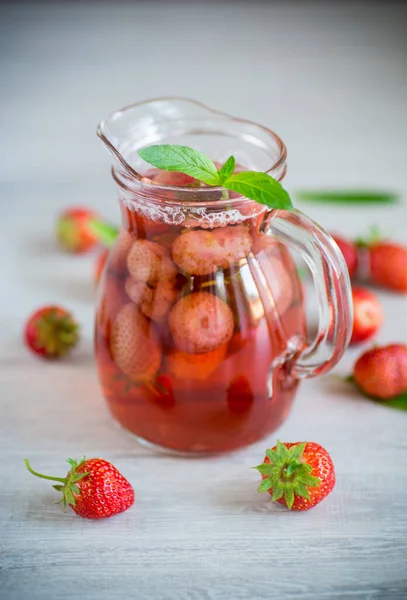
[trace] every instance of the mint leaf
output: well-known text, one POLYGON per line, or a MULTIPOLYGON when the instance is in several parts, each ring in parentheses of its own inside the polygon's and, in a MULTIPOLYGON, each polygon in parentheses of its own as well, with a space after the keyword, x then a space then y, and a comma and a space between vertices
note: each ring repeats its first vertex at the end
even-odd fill
POLYGON ((230 156, 218 172, 219 177, 220 181, 220 184, 223 185, 225 181, 227 181, 234 172, 235 168, 235 160, 234 156, 230 156))
POLYGON ((220 185, 220 179, 215 164, 206 156, 198 151, 187 146, 177 145, 152 145, 139 150, 138 153, 141 158, 153 166, 160 169, 184 173, 212 186, 220 185))
POLYGON ((248 198, 273 208, 288 210, 292 210, 293 206, 289 195, 280 183, 267 174, 262 172, 244 171, 231 176, 223 185, 226 189, 239 193, 248 198))
POLYGON ((96 220, 91 220, 88 224, 88 228, 95 236, 100 244, 107 248, 111 248, 117 237, 119 231, 117 227, 111 224, 104 222, 96 220))
POLYGON ((300 191, 296 193, 296 197, 300 200, 312 202, 342 203, 349 204, 366 204, 370 203, 383 204, 393 203, 399 200, 399 194, 394 192, 386 191, 363 190, 359 191, 355 190, 321 190, 315 191, 311 190, 309 191, 300 191))

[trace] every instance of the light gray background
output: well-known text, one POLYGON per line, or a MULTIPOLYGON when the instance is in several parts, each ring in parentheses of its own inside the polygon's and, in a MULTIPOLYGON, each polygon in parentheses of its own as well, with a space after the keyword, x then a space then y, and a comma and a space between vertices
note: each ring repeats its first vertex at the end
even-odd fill
MULTIPOLYGON (((404 3, 206 3, 41 4, 0 6, 0 170, 1 226, 0 445, 2 457, 0 496, 0 599, 19 600, 134 598, 138 600, 327 599, 403 600, 407 597, 406 416, 365 401, 335 375, 303 384, 291 416, 277 434, 283 441, 316 440, 330 449, 337 468, 337 486, 330 498, 308 514, 292 514, 270 504, 266 496, 256 494, 257 474, 248 467, 261 461, 265 447, 275 442, 276 436, 245 451, 222 458, 187 460, 156 456, 138 447, 109 417, 97 384, 92 354, 92 258, 71 258, 57 251, 52 236, 56 212, 70 204, 92 205, 117 222, 119 215, 109 171, 109 160, 95 134, 96 123, 112 110, 137 100, 163 95, 185 95, 274 128, 286 141, 289 152, 288 188, 328 186, 378 186, 407 192, 407 127, 406 8, 404 3), (87 522, 55 506, 53 489, 25 472, 22 460, 27 454, 36 468, 55 474, 64 472, 64 458, 83 455, 110 458, 133 483, 138 497, 134 509, 105 522, 87 522), (67 362, 44 364, 28 354, 21 341, 21 330, 26 316, 39 304, 59 301, 73 310, 84 326, 80 350, 67 362)), ((328 228, 359 235, 376 222, 401 241, 407 242, 405 202, 397 207, 350 208, 310 205, 300 206, 328 228)), ((406 297, 380 293, 387 317, 378 342, 406 341, 406 297)), ((350 350, 336 370, 337 375, 347 375, 359 350, 350 350)))

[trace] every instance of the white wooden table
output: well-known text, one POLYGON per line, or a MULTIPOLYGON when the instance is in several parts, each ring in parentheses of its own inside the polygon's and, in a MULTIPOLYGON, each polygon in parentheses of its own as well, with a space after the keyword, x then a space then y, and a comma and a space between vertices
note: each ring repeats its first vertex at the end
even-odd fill
MULTIPOLYGON (((396 207, 342 208, 331 206, 300 206, 326 226, 351 234, 362 233, 375 222, 406 243, 407 133, 406 7, 401 3, 362 4, 328 3, 274 3, 94 4, 58 2, 44 6, 15 4, 0 8, 1 139, 0 154, 1 235, 0 444, 2 456, 0 495, 0 599, 5 600, 92 599, 183 600, 323 600, 327 599, 404 600, 407 596, 407 416, 364 400, 333 376, 302 384, 292 415, 277 433, 282 441, 316 440, 330 449, 338 471, 335 492, 317 508, 305 514, 288 513, 256 492, 258 477, 249 467, 260 462, 265 447, 274 444, 276 437, 228 457, 186 460, 154 455, 140 447, 110 419, 98 386, 92 352, 92 258, 72 258, 59 252, 53 241, 54 218, 61 208, 74 203, 94 206, 116 222, 119 215, 107 157, 95 135, 96 122, 110 111, 137 100, 162 95, 189 95, 218 108, 268 124, 284 137, 289 149, 288 187, 349 186, 391 187, 404 193, 404 203, 396 207), (133 484, 138 495, 134 508, 116 518, 100 522, 87 522, 55 505, 52 486, 27 474, 22 461, 27 455, 36 469, 57 474, 65 471, 64 458, 84 455, 111 459, 133 484), (25 318, 37 305, 59 301, 73 310, 83 325, 82 347, 66 362, 45 365, 26 352, 20 335, 25 318)), ((406 298, 381 293, 387 319, 377 341, 407 341, 406 298)), ((349 351, 335 372, 346 375, 360 350, 349 351)))

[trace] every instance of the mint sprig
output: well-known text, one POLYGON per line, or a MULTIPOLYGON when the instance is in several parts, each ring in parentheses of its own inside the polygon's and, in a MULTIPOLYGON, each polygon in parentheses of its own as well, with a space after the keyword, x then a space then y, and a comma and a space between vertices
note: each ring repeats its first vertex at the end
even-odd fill
POLYGON ((138 153, 141 158, 153 166, 160 169, 184 173, 210 186, 220 186, 227 190, 236 192, 247 198, 272 208, 288 210, 293 210, 293 205, 287 192, 278 181, 265 172, 245 171, 234 174, 235 166, 235 158, 231 155, 219 170, 210 158, 191 147, 178 145, 153 145, 139 150, 138 153))
POLYGON ((219 180, 221 185, 228 181, 229 178, 233 175, 235 168, 236 163, 234 157, 230 156, 218 172, 219 180))
POLYGON ((153 145, 142 149, 138 151, 139 156, 144 160, 157 168, 170 171, 181 172, 191 176, 209 185, 215 186, 219 184, 219 175, 215 165, 212 160, 203 154, 187 146, 175 145, 153 145))
POLYGON ((223 185, 227 189, 239 193, 248 198, 255 200, 259 203, 275 208, 279 208, 287 210, 291 210, 293 207, 291 200, 286 190, 282 187, 280 183, 266 173, 249 171, 244 171, 231 176, 223 185))

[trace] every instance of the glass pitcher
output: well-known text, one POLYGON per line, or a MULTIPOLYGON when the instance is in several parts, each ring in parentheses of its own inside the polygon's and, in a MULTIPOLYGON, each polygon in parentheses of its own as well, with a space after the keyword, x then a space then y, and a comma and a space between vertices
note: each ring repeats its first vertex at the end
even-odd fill
POLYGON ((226 199, 221 188, 203 186, 189 176, 151 169, 136 153, 141 147, 156 143, 189 145, 222 164, 232 153, 241 169, 264 171, 281 181, 286 173, 286 147, 277 135, 265 127, 209 109, 199 103, 180 98, 162 98, 133 105, 116 112, 99 124, 98 134, 114 157, 112 174, 117 187, 122 218, 121 230, 111 251, 100 287, 95 329, 95 343, 98 372, 106 400, 114 418, 141 441, 153 447, 184 453, 215 453, 229 451, 254 443, 274 431, 289 413, 300 380, 327 372, 338 362, 347 347, 352 329, 352 309, 347 269, 338 247, 327 233, 302 213, 273 210, 231 192, 226 199), (303 256, 313 276, 319 308, 319 327, 314 341, 307 342, 305 312, 301 285, 291 252, 294 248, 303 256))

